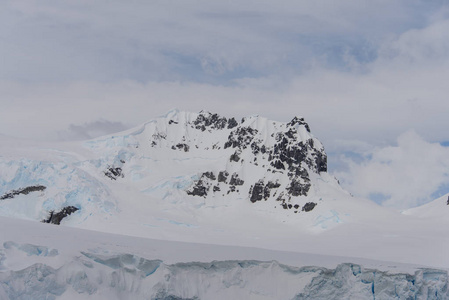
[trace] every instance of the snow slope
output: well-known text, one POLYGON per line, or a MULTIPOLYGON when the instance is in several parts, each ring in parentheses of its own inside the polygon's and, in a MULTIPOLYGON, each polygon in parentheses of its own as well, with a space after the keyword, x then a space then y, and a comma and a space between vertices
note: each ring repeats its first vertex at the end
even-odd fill
POLYGON ((415 216, 419 218, 429 219, 440 222, 444 223, 446 226, 449 225, 449 193, 431 202, 424 205, 407 210, 403 212, 406 215, 415 216))

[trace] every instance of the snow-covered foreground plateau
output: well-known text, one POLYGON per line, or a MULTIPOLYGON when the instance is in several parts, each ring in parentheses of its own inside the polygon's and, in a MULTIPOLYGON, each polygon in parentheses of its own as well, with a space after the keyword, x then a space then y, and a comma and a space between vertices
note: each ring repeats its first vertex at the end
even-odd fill
POLYGON ((0 299, 445 299, 449 298, 447 271, 411 265, 344 257, 328 256, 242 247, 173 242, 117 235, 0 217, 0 225, 3 230, 0 241, 0 299))
POLYGON ((449 206, 444 197, 424 206, 401 213, 352 196, 327 171, 327 158, 324 148, 303 119, 294 117, 288 124, 254 116, 239 121, 204 112, 198 114, 173 111, 165 116, 128 131, 84 142, 58 143, 37 143, 1 137, 0 152, 0 299, 76 299, 89 297, 93 299, 448 299, 449 206))

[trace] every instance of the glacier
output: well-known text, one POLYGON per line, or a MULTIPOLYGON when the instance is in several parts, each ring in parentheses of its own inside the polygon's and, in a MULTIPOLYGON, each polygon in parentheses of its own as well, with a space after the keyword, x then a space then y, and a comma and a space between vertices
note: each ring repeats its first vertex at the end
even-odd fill
POLYGON ((257 248, 188 243, 147 239, 53 225, 0 217, 0 225, 4 229, 0 235, 0 299, 94 299, 98 300, 109 299, 449 299, 448 280, 448 269, 363 259, 261 249, 257 248))
MULTIPOLYGON (((0 272, 0 299, 68 299, 72 298, 95 299, 260 299, 411 299, 449 299, 448 280, 447 270, 421 269, 412 274, 384 272, 372 269, 366 269, 359 265, 347 263, 341 264, 334 269, 313 266, 295 267, 281 264, 276 261, 256 261, 252 260, 232 261, 190 262, 167 264, 157 259, 152 260, 129 254, 109 255, 82 252, 80 256, 56 269, 44 264, 38 263, 21 270, 0 272)), ((29 255, 36 255, 33 248, 28 246, 29 255)))

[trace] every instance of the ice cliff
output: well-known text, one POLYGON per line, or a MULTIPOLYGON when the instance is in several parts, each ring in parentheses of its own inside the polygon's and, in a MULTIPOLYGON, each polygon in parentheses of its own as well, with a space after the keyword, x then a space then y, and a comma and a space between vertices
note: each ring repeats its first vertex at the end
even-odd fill
POLYGON ((192 262, 169 264, 157 259, 148 259, 129 254, 109 254, 93 252, 82 252, 75 258, 56 268, 38 262, 24 269, 2 271, 2 261, 7 259, 6 253, 13 251, 25 253, 29 256, 52 256, 55 260, 59 254, 57 250, 35 245, 5 242, 0 253, 0 299, 7 299, 109 299, 216 299, 379 299, 449 299, 448 276, 446 271, 430 269, 421 269, 412 274, 385 272, 372 269, 366 269, 359 265, 346 263, 338 265, 334 270, 318 267, 294 267, 281 264, 275 261, 234 261, 192 262))

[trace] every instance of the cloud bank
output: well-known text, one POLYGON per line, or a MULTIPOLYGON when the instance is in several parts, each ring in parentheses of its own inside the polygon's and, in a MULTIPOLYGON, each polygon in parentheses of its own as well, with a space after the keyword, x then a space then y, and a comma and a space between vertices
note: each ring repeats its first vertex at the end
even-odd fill
MULTIPOLYGON (((0 58, 0 134, 39 139, 88 138, 145 122, 174 108, 190 111, 207 110, 234 117, 256 114, 287 122, 296 115, 305 117, 316 136, 322 140, 332 160, 351 150, 354 165, 338 159, 330 163, 337 172, 351 171, 362 176, 364 171, 385 172, 385 177, 394 177, 386 166, 378 167, 375 160, 369 163, 361 153, 370 152, 376 158, 380 149, 403 148, 403 133, 413 131, 418 145, 449 141, 449 108, 447 80, 449 73, 449 5, 444 1, 413 0, 365 1, 355 0, 331 1, 251 1, 137 1, 125 4, 121 1, 17 1, 3 1, 0 5, 0 58)), ((413 206, 428 199, 417 191, 400 197, 396 191, 371 186, 344 173, 348 188, 362 195, 375 195, 387 205, 402 206, 408 198, 413 206)), ((424 171, 436 184, 426 183, 428 195, 438 191, 445 177, 428 163, 430 172, 424 171)))
POLYGON ((449 148, 436 143, 427 142, 413 131, 409 131, 399 136, 397 145, 377 148, 360 152, 355 155, 351 153, 340 158, 348 164, 348 170, 335 173, 340 180, 343 186, 352 191, 355 195, 369 198, 383 205, 404 209, 424 204, 448 192, 449 188, 449 148))

